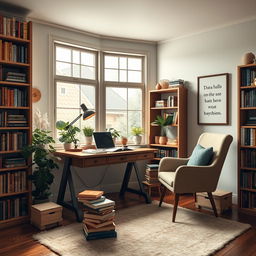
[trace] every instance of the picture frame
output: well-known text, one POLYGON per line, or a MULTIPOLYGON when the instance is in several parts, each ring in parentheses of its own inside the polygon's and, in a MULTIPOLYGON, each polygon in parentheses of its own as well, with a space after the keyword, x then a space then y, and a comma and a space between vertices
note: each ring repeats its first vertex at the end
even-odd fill
POLYGON ((222 73, 218 74, 203 76, 199 76, 197 79, 198 88, 197 103, 197 107, 198 113, 197 117, 198 121, 198 125, 228 125, 229 121, 229 73, 222 73))

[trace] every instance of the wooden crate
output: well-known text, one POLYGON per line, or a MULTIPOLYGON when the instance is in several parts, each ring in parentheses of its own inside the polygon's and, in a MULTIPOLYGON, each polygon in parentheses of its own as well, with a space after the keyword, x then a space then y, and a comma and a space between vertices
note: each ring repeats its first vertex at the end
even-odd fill
MULTIPOLYGON (((216 190, 216 191, 212 193, 215 203, 218 215, 219 214, 220 214, 226 210, 231 209, 232 207, 232 192, 228 192, 219 190, 216 190)), ((196 207, 199 208, 203 207, 204 208, 208 208, 212 209, 212 207, 209 199, 207 193, 196 193, 196 207)))
POLYGON ((31 224, 32 224, 37 227, 41 230, 43 230, 49 227, 53 226, 53 224, 57 225, 61 225, 62 223, 62 206, 52 202, 49 202, 45 203, 32 205, 31 210, 31 224))

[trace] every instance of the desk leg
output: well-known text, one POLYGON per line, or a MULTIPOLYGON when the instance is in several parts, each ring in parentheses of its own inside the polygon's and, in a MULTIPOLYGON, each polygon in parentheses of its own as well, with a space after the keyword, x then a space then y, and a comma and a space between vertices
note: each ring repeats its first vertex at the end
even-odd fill
POLYGON ((65 160, 60 185, 58 194, 57 203, 65 207, 70 209, 75 212, 77 220, 77 221, 81 222, 83 218, 80 210, 78 207, 78 202, 75 193, 73 181, 70 169, 71 163, 71 158, 65 158, 65 160), (67 185, 68 182, 71 195, 72 205, 64 201, 65 194, 67 185))
POLYGON ((123 181, 122 186, 120 192, 120 196, 123 197, 126 191, 140 195, 141 195, 145 198, 145 202, 147 203, 151 203, 151 200, 148 194, 146 193, 142 184, 142 182, 139 175, 139 171, 136 163, 134 162, 129 162, 131 163, 127 163, 127 165, 123 181), (134 168, 139 186, 140 190, 136 190, 128 187, 128 186, 133 166, 134 168))

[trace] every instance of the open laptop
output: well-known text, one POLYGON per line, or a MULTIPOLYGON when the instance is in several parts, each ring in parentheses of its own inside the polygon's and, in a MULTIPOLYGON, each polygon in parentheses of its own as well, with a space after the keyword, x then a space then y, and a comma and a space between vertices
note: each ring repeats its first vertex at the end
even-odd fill
POLYGON ((110 132, 94 132, 93 135, 96 147, 96 151, 95 149, 91 149, 83 150, 84 153, 100 153, 111 152, 115 152, 127 150, 132 150, 127 148, 121 147, 115 147, 113 140, 113 139, 110 132))

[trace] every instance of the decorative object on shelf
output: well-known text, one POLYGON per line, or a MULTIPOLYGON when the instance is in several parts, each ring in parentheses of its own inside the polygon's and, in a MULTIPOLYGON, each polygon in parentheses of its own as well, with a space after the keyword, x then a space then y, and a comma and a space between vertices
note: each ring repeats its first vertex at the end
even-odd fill
POLYGON ((185 82, 183 79, 179 79, 175 80, 171 80, 169 83, 169 87, 173 87, 171 88, 175 87, 184 86, 185 82))
POLYGON ((160 90, 162 88, 160 84, 161 83, 157 83, 155 87, 157 89, 155 90, 160 90))
POLYGON ((242 64, 245 65, 249 64, 253 64, 255 60, 255 55, 251 52, 247 52, 249 53, 245 53, 242 58, 242 64))
POLYGON ((32 137, 32 144, 24 147, 22 151, 25 158, 27 159, 33 155, 33 163, 31 164, 35 164, 34 172, 29 177, 34 185, 35 189, 32 193, 35 203, 43 202, 47 201, 51 193, 49 192, 50 186, 53 182, 54 177, 51 171, 54 169, 58 168, 58 166, 55 162, 52 153, 56 151, 52 145, 55 141, 53 139, 50 135, 50 131, 40 129, 36 128, 33 132, 32 137))
POLYGON ((153 138, 155 138, 154 142, 156 143, 154 144, 159 144, 159 142, 160 136, 156 136, 153 138))
POLYGON ((115 145, 117 138, 121 136, 120 133, 120 131, 119 131, 114 128, 109 128, 105 130, 109 132, 110 132, 114 143, 115 145))
POLYGON ((91 145, 92 145, 93 135, 94 129, 91 127, 87 126, 83 128, 83 132, 85 136, 85 144, 86 146, 91 145))
POLYGON ((123 136, 121 138, 121 143, 123 146, 124 148, 126 146, 128 141, 127 137, 123 136))
POLYGON ((165 89, 169 88, 169 80, 167 79, 163 79, 159 81, 160 86, 161 84, 161 89, 165 89))
POLYGON ((254 78, 254 80, 253 85, 256 86, 256 78, 254 78))
POLYGON ((229 105, 228 89, 229 85, 229 78, 228 73, 221 73, 223 74, 218 74, 203 76, 198 77, 198 125, 227 125, 229 121, 229 113, 228 109, 229 105))
POLYGON ((41 98, 41 94, 40 90, 36 88, 32 88, 32 102, 34 103, 38 102, 41 98))
POLYGON ((172 124, 172 121, 173 117, 171 116, 167 116, 166 118, 162 116, 157 116, 155 122, 154 120, 153 124, 158 125, 161 127, 161 135, 159 139, 159 143, 162 145, 166 145, 167 144, 167 140, 165 127, 168 125, 172 124))
POLYGON ((78 127, 72 125, 71 126, 69 122, 65 122, 60 120, 56 122, 56 128, 61 131, 59 133, 61 137, 59 139, 60 142, 64 143, 64 149, 67 151, 71 149, 71 143, 74 143, 75 149, 79 146, 77 144, 79 140, 79 139, 76 138, 76 133, 81 131, 80 130, 78 127))
POLYGON ((136 145, 140 145, 142 140, 142 134, 144 134, 144 129, 141 127, 132 127, 131 132, 131 133, 134 137, 134 141, 136 145))

